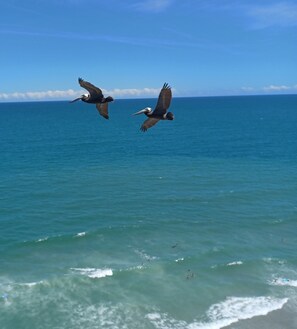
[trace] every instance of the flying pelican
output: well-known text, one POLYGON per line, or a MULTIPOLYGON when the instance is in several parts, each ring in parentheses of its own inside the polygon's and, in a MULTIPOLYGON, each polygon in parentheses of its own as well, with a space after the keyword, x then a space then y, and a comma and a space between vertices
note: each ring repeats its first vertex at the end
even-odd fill
POLYGON ((79 77, 78 81, 81 87, 85 88, 89 93, 90 94, 84 94, 80 97, 73 100, 71 103, 76 101, 81 100, 84 102, 89 103, 96 104, 96 107, 99 112, 105 119, 109 119, 108 110, 108 102, 114 101, 112 100, 114 99, 110 96, 106 97, 107 98, 104 97, 101 89, 86 81, 79 77))
POLYGON ((174 116, 172 112, 167 112, 168 107, 169 108, 172 96, 171 87, 166 83, 165 82, 160 92, 157 104, 153 112, 150 107, 147 107, 140 111, 132 115, 138 115, 144 113, 148 118, 143 123, 140 129, 144 132, 148 130, 149 128, 153 126, 160 120, 173 120, 174 116))

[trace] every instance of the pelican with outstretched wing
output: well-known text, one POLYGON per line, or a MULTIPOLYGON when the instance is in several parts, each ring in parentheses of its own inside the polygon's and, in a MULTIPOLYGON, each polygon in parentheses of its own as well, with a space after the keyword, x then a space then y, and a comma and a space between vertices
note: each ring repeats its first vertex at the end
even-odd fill
POLYGON ((96 107, 101 116, 102 116, 106 119, 109 119, 108 110, 108 103, 113 101, 114 99, 110 96, 109 96, 105 98, 103 94, 101 89, 86 81, 79 77, 78 81, 81 87, 85 88, 89 93, 90 94, 84 94, 81 96, 71 101, 71 103, 80 100, 87 103, 96 104, 96 107))
POLYGON ((174 116, 172 112, 166 112, 169 107, 171 102, 172 96, 171 87, 166 83, 165 82, 160 92, 157 104, 153 112, 150 107, 147 107, 140 111, 135 113, 134 115, 144 114, 149 118, 145 120, 140 128, 143 132, 145 132, 150 128, 155 125, 158 121, 163 120, 174 120, 174 116))

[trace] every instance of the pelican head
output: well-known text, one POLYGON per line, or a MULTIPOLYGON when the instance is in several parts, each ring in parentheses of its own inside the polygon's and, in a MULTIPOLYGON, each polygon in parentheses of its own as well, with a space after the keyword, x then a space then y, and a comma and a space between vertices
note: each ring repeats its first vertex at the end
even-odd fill
POLYGON ((144 114, 142 113, 146 114, 150 113, 152 110, 150 107, 147 107, 133 114, 134 115, 135 115, 144 114))
POLYGON ((174 114, 172 112, 168 112, 166 115, 166 119, 169 120, 174 120, 174 114))
POLYGON ((105 99, 107 101, 105 102, 110 102, 114 101, 113 97, 109 96, 105 99))

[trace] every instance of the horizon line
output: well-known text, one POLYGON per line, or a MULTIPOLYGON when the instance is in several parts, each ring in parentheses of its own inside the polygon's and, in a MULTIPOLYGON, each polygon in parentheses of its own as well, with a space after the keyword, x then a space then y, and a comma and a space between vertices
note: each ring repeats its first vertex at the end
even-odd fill
MULTIPOLYGON (((210 98, 231 97, 254 97, 259 96, 263 97, 268 96, 297 96, 297 93, 286 93, 282 92, 284 93, 265 93, 243 94, 232 94, 210 95, 204 95, 188 96, 190 95, 182 96, 175 96, 171 99, 176 99, 176 98, 180 99, 185 98, 210 98)), ((0 100, 0 104, 15 103, 32 103, 53 102, 66 102, 70 103, 71 101, 70 100, 62 99, 25 99, 19 100, 13 99, 15 100, 0 100)), ((116 98, 115 101, 120 100, 133 100, 152 99, 156 99, 156 97, 152 96, 148 96, 150 97, 143 97, 125 98, 127 97, 121 98, 116 98)))

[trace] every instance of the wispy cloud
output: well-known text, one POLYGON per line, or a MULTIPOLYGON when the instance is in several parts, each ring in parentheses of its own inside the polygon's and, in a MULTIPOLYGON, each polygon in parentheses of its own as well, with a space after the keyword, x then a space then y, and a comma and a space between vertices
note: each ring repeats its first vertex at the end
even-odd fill
POLYGON ((159 12, 163 11, 168 8, 172 3, 173 5, 173 0, 141 0, 143 1, 139 1, 133 5, 134 8, 141 11, 155 12, 159 12))
POLYGON ((293 86, 279 85, 271 85, 263 87, 263 90, 268 92, 272 92, 289 91, 297 91, 297 85, 293 86))
POLYGON ((292 86, 284 85, 274 85, 272 84, 270 85, 258 88, 254 87, 242 87, 241 90, 242 92, 247 93, 253 94, 253 93, 257 94, 262 93, 296 93, 297 91, 297 84, 292 86))
POLYGON ((292 26, 297 26, 297 3, 287 2, 277 2, 267 5, 252 5, 247 7, 247 13, 253 20, 253 28, 264 28, 274 26, 279 26, 283 27, 292 26))
MULTIPOLYGON (((53 100, 70 100, 79 96, 86 92, 83 90, 77 90, 69 89, 67 90, 59 90, 37 91, 20 92, 6 93, 0 93, 0 101, 24 101, 53 100)), ((149 97, 156 96, 160 93, 160 88, 144 88, 140 89, 132 88, 130 89, 120 89, 102 90, 105 95, 110 95, 114 97, 126 98, 149 97)))
POLYGON ((71 97, 77 97, 77 96, 82 94, 80 91, 80 93, 71 89, 67 89, 69 90, 59 90, 37 91, 20 92, 6 93, 0 93, 0 100, 6 101, 17 100, 34 100, 53 99, 63 99, 71 97))
POLYGON ((68 39, 89 41, 100 40, 111 43, 124 44, 137 46, 150 47, 173 47, 171 48, 178 47, 201 48, 207 48, 210 46, 206 43, 204 43, 193 40, 180 41, 172 40, 165 40, 161 38, 141 38, 135 37, 114 35, 86 34, 74 33, 58 32, 47 32, 25 31, 15 30, 3 29, 0 30, 0 34, 7 35, 15 35, 27 37, 46 38, 44 37, 51 38, 68 39))
POLYGON ((156 96, 159 94, 160 90, 160 88, 148 88, 136 89, 131 88, 133 89, 119 89, 105 90, 103 89, 104 94, 109 95, 111 95, 115 97, 123 97, 127 98, 132 97, 147 97, 156 96))
MULTIPOLYGON (((297 5, 296 1, 288 0, 272 0, 265 3, 259 1, 258 5, 255 1, 246 0, 238 1, 234 0, 220 1, 199 2, 199 6, 200 10, 206 10, 218 13, 226 12, 230 14, 236 15, 236 17, 243 17, 248 18, 248 25, 254 29, 261 29, 275 26, 276 27, 289 27, 297 25, 297 5)), ((191 0, 196 2, 199 0, 191 0)), ((246 22, 245 18, 242 22, 246 22)))

